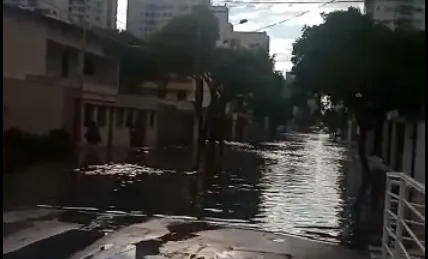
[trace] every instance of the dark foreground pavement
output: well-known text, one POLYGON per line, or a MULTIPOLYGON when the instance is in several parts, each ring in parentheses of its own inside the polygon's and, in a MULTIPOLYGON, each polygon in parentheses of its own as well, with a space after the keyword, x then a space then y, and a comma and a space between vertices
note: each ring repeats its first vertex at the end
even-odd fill
POLYGON ((291 258, 296 259, 311 258, 334 259, 358 259, 369 258, 365 253, 350 250, 338 245, 314 241, 293 236, 280 235, 253 230, 230 228, 223 225, 198 221, 191 218, 159 217, 150 217, 140 214, 126 214, 118 212, 108 212, 102 213, 80 209, 62 209, 39 208, 32 210, 24 210, 3 212, 3 258, 47 258, 98 259, 171 258, 190 258, 194 259, 223 258, 291 258))

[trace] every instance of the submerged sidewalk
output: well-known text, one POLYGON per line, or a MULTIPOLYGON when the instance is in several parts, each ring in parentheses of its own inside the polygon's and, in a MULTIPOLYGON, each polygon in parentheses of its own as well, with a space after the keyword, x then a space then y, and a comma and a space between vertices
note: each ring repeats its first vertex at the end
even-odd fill
POLYGON ((293 236, 272 234, 261 231, 232 228, 222 225, 198 221, 190 218, 152 217, 141 215, 125 215, 117 212, 101 213, 86 211, 46 209, 37 209, 7 212, 3 213, 3 258, 63 258, 82 259, 86 258, 115 259, 148 258, 152 259, 163 258, 185 259, 231 258, 280 258, 305 259, 310 258, 333 259, 361 259, 369 258, 367 254, 347 249, 339 245, 310 240, 293 236))

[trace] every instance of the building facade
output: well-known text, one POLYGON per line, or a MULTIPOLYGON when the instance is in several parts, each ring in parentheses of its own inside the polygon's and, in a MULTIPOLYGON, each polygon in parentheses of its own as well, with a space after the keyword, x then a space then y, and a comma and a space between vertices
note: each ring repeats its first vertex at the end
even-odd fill
POLYGON ((24 9, 37 12, 47 16, 63 20, 68 20, 68 15, 67 11, 68 7, 68 0, 4 0, 3 3, 4 4, 16 6, 24 9))
POLYGON ((400 26, 411 26, 425 31, 425 1, 421 0, 399 1, 375 0, 367 0, 365 3, 365 8, 366 14, 370 16, 374 21, 387 25, 389 28, 394 29, 400 26))
POLYGON ((35 134, 45 134, 52 130, 63 129, 71 135, 78 146, 86 147, 85 135, 91 123, 95 123, 100 129, 101 147, 112 146, 130 146, 130 129, 133 128, 140 133, 140 146, 156 144, 156 127, 157 123, 156 106, 156 98, 141 96, 118 95, 118 84, 120 55, 118 49, 114 47, 115 43, 88 30, 83 73, 83 85, 79 84, 80 78, 78 57, 80 52, 82 31, 79 27, 56 19, 18 8, 3 6, 3 131, 13 128, 35 134))
POLYGON ((75 23, 81 23, 86 22, 90 26, 108 29, 116 29, 117 15, 117 0, 69 0, 68 11, 69 20, 75 23))
POLYGON ((261 49, 264 51, 269 52, 270 39, 266 32, 240 31, 234 31, 234 27, 229 21, 229 10, 227 6, 211 6, 211 9, 218 20, 219 28, 219 39, 216 46, 235 48, 261 49))
POLYGON ((147 37, 164 27, 169 21, 175 17, 188 14, 191 12, 193 6, 204 4, 209 6, 210 2, 209 0, 128 0, 127 17, 127 30, 131 33, 138 37, 143 38, 147 37))
POLYGON ((4 0, 3 4, 13 5, 28 10, 35 11, 42 14, 68 22, 80 24, 85 23, 92 27, 97 27, 107 29, 116 29, 117 15, 117 0, 4 0))

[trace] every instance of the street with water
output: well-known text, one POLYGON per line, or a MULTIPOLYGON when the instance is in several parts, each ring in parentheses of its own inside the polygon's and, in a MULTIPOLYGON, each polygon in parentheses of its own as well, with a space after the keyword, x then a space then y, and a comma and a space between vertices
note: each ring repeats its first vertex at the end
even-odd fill
POLYGON ((192 153, 187 147, 167 147, 154 150, 145 149, 131 156, 118 151, 113 162, 103 163, 102 154, 98 164, 81 168, 59 164, 34 166, 25 172, 4 176, 3 221, 3 258, 364 258, 364 236, 354 205, 360 186, 360 178, 353 153, 347 145, 330 141, 327 134, 307 134, 286 134, 281 140, 256 144, 246 143, 227 143, 222 171, 206 178, 201 191, 199 175, 192 170, 192 153))

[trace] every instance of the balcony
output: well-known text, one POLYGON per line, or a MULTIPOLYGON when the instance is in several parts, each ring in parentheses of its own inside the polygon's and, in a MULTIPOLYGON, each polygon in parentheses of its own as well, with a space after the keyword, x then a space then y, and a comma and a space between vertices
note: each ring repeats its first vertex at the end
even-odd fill
POLYGON ((418 182, 403 173, 388 173, 387 178, 385 199, 384 220, 382 244, 382 259, 400 259, 404 258, 408 259, 425 258, 425 185, 418 182))

